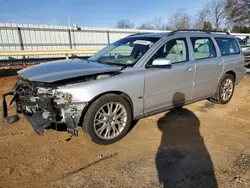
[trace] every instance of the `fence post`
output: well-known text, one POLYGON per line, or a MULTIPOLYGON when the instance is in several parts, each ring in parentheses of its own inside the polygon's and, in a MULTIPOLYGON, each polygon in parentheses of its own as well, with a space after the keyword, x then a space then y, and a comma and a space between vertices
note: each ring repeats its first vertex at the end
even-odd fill
POLYGON ((109 45, 110 43, 110 39, 109 30, 107 30, 107 39, 109 45))
POLYGON ((19 27, 17 27, 18 35, 20 46, 22 51, 23 49, 24 51, 24 46, 21 33, 21 28, 19 27))
POLYGON ((71 34, 71 30, 69 28, 68 32, 69 40, 70 49, 72 49, 72 43, 71 34))

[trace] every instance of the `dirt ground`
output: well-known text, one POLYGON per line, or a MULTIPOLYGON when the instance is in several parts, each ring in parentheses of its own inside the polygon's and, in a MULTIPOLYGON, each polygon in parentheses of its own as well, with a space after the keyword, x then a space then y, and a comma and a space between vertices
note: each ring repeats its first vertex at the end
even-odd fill
MULTIPOLYGON (((4 120, 0 119, 0 188, 7 188, 11 187, 27 188, 54 187, 58 188, 83 187, 171 187, 192 187, 250 188, 250 77, 246 77, 236 88, 234 97, 228 105, 214 105, 205 101, 189 105, 181 109, 153 116, 139 121, 129 133, 120 141, 112 145, 103 146, 93 143, 81 130, 78 137, 72 137, 66 132, 59 132, 51 129, 46 131, 44 136, 38 136, 22 115, 19 122, 9 125, 4 120)), ((9 91, 17 78, 13 77, 0 77, 0 94, 9 91)), ((1 114, 2 116, 2 107, 0 107, 1 114)))

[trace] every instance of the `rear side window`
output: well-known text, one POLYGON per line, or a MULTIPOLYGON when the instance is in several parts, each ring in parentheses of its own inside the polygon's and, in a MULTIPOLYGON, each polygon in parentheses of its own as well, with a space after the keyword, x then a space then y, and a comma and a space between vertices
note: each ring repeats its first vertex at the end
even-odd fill
POLYGON ((223 56, 235 54, 239 54, 240 52, 239 46, 238 45, 235 39, 233 38, 215 38, 216 41, 220 49, 220 51, 222 55, 223 56))
POLYGON ((211 58, 216 57, 216 50, 214 45, 211 39, 212 38, 206 37, 191 37, 191 40, 194 52, 194 57, 196 60, 200 59, 211 58))

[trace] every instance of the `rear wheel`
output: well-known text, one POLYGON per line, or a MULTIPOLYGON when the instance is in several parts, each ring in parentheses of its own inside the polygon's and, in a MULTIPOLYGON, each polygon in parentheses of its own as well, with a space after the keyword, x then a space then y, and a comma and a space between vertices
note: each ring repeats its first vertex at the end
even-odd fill
POLYGON ((233 75, 229 74, 225 74, 221 79, 218 85, 216 93, 214 97, 210 99, 208 99, 212 102, 220 104, 224 104, 228 103, 231 99, 233 95, 235 86, 235 79, 233 75))
POLYGON ((122 97, 118 95, 112 94, 107 94, 102 96, 92 103, 85 115, 83 123, 83 127, 91 139, 95 142, 99 144, 111 144, 121 139, 128 131, 131 123, 132 117, 131 108, 128 102, 122 97))

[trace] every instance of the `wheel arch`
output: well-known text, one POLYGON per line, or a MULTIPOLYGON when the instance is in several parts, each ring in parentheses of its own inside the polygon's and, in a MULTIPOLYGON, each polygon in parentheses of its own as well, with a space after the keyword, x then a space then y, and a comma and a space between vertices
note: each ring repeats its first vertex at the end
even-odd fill
POLYGON ((83 109, 82 113, 80 118, 79 125, 82 125, 84 117, 88 109, 93 102, 102 96, 108 94, 115 94, 120 96, 124 98, 129 104, 131 108, 132 118, 133 120, 134 114, 134 104, 131 98, 127 93, 121 91, 117 91, 113 90, 115 91, 109 91, 101 93, 97 95, 89 101, 88 105, 83 109))
POLYGON ((234 83, 236 80, 236 73, 234 71, 230 70, 226 72, 225 73, 225 74, 229 74, 234 76, 234 83))

